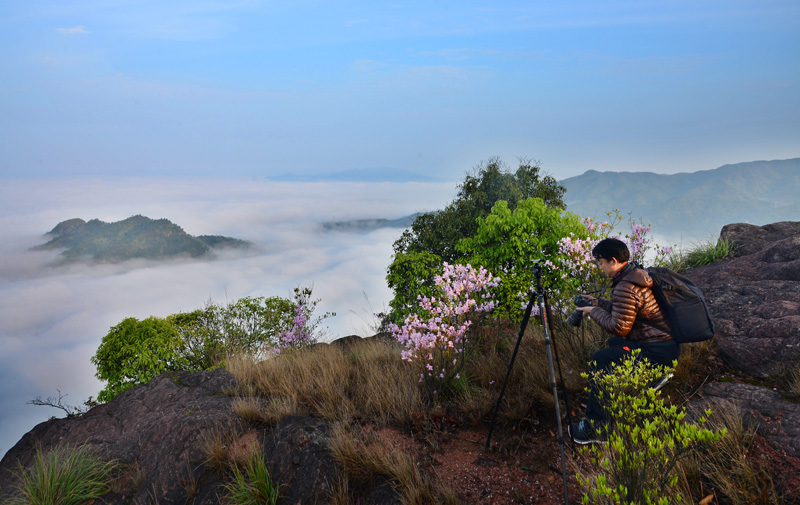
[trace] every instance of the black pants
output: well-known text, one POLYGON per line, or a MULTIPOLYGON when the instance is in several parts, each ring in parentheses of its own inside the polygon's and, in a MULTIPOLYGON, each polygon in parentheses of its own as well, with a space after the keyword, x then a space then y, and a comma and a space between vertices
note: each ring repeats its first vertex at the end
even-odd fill
POLYGON ((604 410, 597 400, 598 393, 592 377, 597 373, 609 372, 614 365, 625 360, 634 349, 641 349, 638 359, 647 359, 650 363, 672 367, 674 360, 678 359, 680 352, 680 345, 674 341, 654 343, 643 343, 630 341, 618 336, 612 336, 607 347, 594 353, 590 365, 590 387, 589 398, 587 402, 586 414, 587 418, 601 424, 606 421, 604 410))

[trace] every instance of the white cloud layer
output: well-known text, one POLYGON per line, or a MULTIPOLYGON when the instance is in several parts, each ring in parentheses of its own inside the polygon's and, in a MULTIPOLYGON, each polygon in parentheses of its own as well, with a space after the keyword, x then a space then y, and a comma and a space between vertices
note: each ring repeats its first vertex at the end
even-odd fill
POLYGON ((326 321, 331 338, 352 334, 367 335, 375 321, 370 313, 382 310, 392 296, 385 283, 385 270, 390 261, 391 246, 402 230, 384 229, 364 234, 322 231, 320 224, 325 221, 370 218, 397 218, 415 212, 440 208, 455 196, 452 184, 413 184, 295 183, 166 180, 89 181, 5 180, 0 188, 0 363, 0 455, 4 454, 23 434, 59 411, 25 404, 33 398, 69 394, 65 401, 76 406, 102 388, 90 359, 110 327, 127 317, 163 316, 202 307, 207 300, 232 301, 245 296, 289 296, 294 286, 314 286, 314 297, 322 299, 317 312, 335 311, 337 316, 326 321), (253 252, 222 252, 216 261, 130 262, 119 265, 72 265, 58 268, 47 266, 58 254, 53 252, 32 252, 27 249, 46 240, 41 236, 63 220, 77 217, 114 222, 136 214, 171 220, 192 235, 211 234, 247 239, 257 245, 253 252))

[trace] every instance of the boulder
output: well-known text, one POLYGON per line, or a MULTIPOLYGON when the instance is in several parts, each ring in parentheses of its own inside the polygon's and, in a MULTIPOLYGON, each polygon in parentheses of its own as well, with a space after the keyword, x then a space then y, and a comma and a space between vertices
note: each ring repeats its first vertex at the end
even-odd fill
POLYGON ((783 222, 762 227, 746 224, 727 225, 720 235, 740 245, 738 257, 691 269, 685 273, 704 291, 716 328, 715 339, 722 359, 728 364, 755 376, 762 377, 779 374, 798 367, 800 362, 800 223, 783 222))
MULTIPOLYGON (((97 502, 108 505, 123 505, 133 503, 158 503, 162 505, 219 505, 227 492, 222 486, 231 481, 229 466, 232 459, 242 459, 253 449, 260 450, 276 484, 280 486, 279 505, 297 505, 327 503, 337 484, 337 467, 329 447, 328 422, 320 419, 298 416, 286 417, 273 426, 246 422, 231 411, 236 381, 224 368, 211 371, 166 373, 124 392, 107 404, 100 405, 81 416, 50 420, 38 425, 21 439, 0 461, 0 503, 14 491, 14 472, 18 466, 29 467, 38 447, 47 450, 61 444, 72 446, 87 445, 104 459, 116 461, 119 465, 112 491, 97 502), (208 449, 215 441, 224 449, 222 460, 208 449)), ((367 505, 398 503, 397 493, 386 479, 379 477, 362 489, 361 502, 367 505)))
POLYGON ((104 504, 145 503, 154 499, 163 504, 186 502, 191 482, 199 480, 213 485, 217 479, 207 473, 201 474, 194 469, 201 466, 205 456, 202 446, 214 430, 239 428, 242 422, 230 409, 231 397, 225 394, 236 386, 233 376, 223 368, 212 371, 199 373, 179 372, 162 374, 146 384, 129 389, 107 404, 98 405, 82 416, 51 420, 38 425, 9 450, 0 462, 0 496, 7 496, 13 484, 9 471, 17 469, 17 464, 28 467, 38 446, 46 450, 60 444, 72 446, 87 445, 104 458, 116 460, 131 475, 130 482, 122 483, 115 491, 104 497, 104 504))
POLYGON ((727 382, 713 382, 702 387, 699 393, 703 400, 693 404, 698 407, 707 408, 713 405, 727 402, 741 412, 744 422, 755 429, 757 433, 767 439, 773 446, 782 450, 788 455, 795 458, 800 458, 800 404, 794 403, 784 400, 781 394, 766 387, 748 384, 727 382))
POLYGON ((726 225, 721 229, 720 238, 726 239, 734 250, 736 256, 745 256, 759 252, 771 244, 793 236, 800 235, 800 222, 784 221, 761 226, 745 223, 736 223, 726 225))

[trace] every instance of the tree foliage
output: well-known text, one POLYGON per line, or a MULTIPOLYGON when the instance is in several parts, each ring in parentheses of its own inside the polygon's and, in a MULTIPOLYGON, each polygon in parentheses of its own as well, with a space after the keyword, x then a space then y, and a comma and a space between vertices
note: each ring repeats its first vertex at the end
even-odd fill
POLYGON ((414 310, 418 296, 432 296, 434 287, 432 281, 434 275, 440 271, 445 262, 453 264, 466 263, 475 252, 459 249, 458 244, 462 239, 474 236, 478 231, 480 221, 488 216, 498 202, 505 202, 506 208, 512 211, 520 204, 532 198, 538 198, 557 213, 565 208, 563 197, 565 190, 553 177, 541 174, 540 167, 522 159, 516 171, 510 173, 499 158, 493 158, 474 169, 459 186, 456 198, 442 210, 421 214, 394 244, 394 254, 392 263, 388 268, 387 283, 396 295, 390 303, 392 321, 399 323, 414 310))
MULTIPOLYGON (((512 211, 505 201, 498 202, 487 217, 479 219, 478 228, 474 236, 462 239, 457 248, 468 256, 470 263, 481 265, 502 279, 496 298, 497 304, 496 313, 514 318, 521 317, 523 303, 534 286, 533 259, 549 260, 548 266, 560 263, 566 257, 560 247, 560 239, 569 236, 587 238, 590 234, 577 215, 549 206, 541 199, 531 198, 522 202, 512 211)), ((577 280, 573 277, 564 277, 553 267, 543 269, 543 278, 549 291, 564 293, 569 291, 569 285, 577 280)))
POLYGON ((494 158, 476 167, 459 186, 456 198, 442 210, 421 214, 394 244, 395 255, 424 251, 439 257, 442 262, 455 263, 464 256, 457 249, 457 244, 462 238, 472 236, 477 230, 478 219, 487 216, 498 201, 506 201, 510 209, 514 209, 518 203, 529 198, 540 198, 550 207, 565 209, 563 198, 566 189, 551 176, 541 174, 541 169, 527 160, 521 160, 516 171, 510 173, 499 158, 494 158))
POLYGON ((134 385, 148 381, 160 373, 188 368, 188 363, 180 354, 181 338, 173 324, 166 319, 155 317, 140 320, 130 317, 113 327, 103 339, 101 344, 91 361, 97 368, 96 376, 108 384, 98 395, 98 400, 102 402, 109 401, 122 392, 134 385))
POLYGON ((282 346, 287 334, 301 332, 314 342, 320 320, 336 314, 328 313, 311 321, 310 317, 319 300, 311 299, 312 288, 299 288, 294 289, 294 300, 280 297, 245 297, 226 305, 220 305, 209 302, 205 308, 171 315, 165 318, 152 317, 142 320, 130 317, 113 327, 103 339, 96 353, 91 359, 97 369, 96 376, 108 384, 98 395, 98 401, 107 402, 128 388, 148 381, 161 373, 182 370, 194 371, 210 369, 219 365, 228 353, 239 352, 260 357, 282 346), (298 313, 304 314, 301 323, 298 328, 298 313))

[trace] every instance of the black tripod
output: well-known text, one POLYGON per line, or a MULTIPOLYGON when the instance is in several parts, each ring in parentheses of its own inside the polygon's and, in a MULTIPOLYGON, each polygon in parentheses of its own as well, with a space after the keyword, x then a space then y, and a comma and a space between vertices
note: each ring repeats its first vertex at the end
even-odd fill
POLYGON ((536 278, 536 290, 532 292, 522 320, 517 341, 508 368, 492 417, 485 448, 489 448, 496 418, 515 359, 528 324, 534 303, 538 301, 539 312, 541 317, 552 390, 555 401, 555 409, 558 432, 558 440, 560 451, 562 476, 564 485, 564 495, 565 505, 569 505, 564 449, 564 442, 554 365, 553 354, 551 346, 555 349, 555 355, 559 370, 559 375, 564 393, 566 407, 569 414, 569 406, 557 349, 554 342, 551 338, 552 334, 550 323, 551 318, 549 301, 546 292, 542 286, 542 258, 534 261, 533 271, 536 278))

